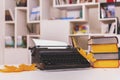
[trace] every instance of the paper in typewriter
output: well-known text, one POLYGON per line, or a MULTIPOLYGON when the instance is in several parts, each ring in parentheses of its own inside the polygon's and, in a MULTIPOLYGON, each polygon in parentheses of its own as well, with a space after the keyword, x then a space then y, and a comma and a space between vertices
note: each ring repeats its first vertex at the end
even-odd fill
POLYGON ((68 44, 64 42, 60 41, 49 40, 37 39, 33 39, 33 41, 35 44, 35 46, 38 46, 50 48, 67 48, 68 44))

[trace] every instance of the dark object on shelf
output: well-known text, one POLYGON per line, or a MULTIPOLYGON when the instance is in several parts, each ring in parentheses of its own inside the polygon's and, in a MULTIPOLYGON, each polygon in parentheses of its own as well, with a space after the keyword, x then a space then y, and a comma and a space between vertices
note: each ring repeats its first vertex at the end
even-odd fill
POLYGON ((117 34, 120 34, 120 24, 118 16, 117 19, 117 34))
POLYGON ((27 48, 27 37, 25 36, 18 36, 17 39, 17 47, 23 48, 27 48))
POLYGON ((27 0, 17 0, 16 2, 16 6, 21 7, 27 7, 27 0))
POLYGON ((90 63, 78 52, 76 48, 70 47, 65 48, 67 49, 52 49, 44 48, 37 46, 39 47, 35 47, 31 48, 32 56, 32 63, 36 63, 38 68, 42 70, 46 70, 59 69, 75 68, 85 68, 90 67, 90 63))
POLYGON ((5 21, 12 21, 13 20, 9 10, 5 10, 5 21))

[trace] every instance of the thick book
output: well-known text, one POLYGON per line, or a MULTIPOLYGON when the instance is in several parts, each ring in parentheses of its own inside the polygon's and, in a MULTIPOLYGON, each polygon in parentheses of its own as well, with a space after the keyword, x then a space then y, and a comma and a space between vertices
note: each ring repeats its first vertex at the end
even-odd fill
POLYGON ((114 53, 108 52, 106 53, 92 53, 94 54, 94 58, 98 60, 102 60, 115 59, 119 59, 118 52, 112 52, 114 53))
POLYGON ((118 52, 118 45, 116 44, 101 44, 97 45, 91 45, 91 52, 94 53, 107 52, 118 52))
POLYGON ((118 68, 119 66, 119 60, 98 60, 94 62, 93 65, 94 68, 118 68))
POLYGON ((117 44, 118 42, 118 38, 115 36, 108 36, 110 37, 106 36, 107 37, 103 36, 101 36, 97 37, 99 36, 95 37, 96 36, 92 37, 88 40, 88 44, 117 44))

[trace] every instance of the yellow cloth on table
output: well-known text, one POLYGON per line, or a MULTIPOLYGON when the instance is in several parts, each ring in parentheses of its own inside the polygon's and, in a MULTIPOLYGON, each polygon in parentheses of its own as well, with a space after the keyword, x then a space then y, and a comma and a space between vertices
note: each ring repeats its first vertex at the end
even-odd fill
POLYGON ((14 66, 4 65, 4 68, 2 69, 0 69, 0 72, 18 72, 27 71, 31 71, 36 70, 36 69, 35 65, 36 66, 35 64, 28 65, 24 64, 20 64, 18 67, 14 66))
MULTIPOLYGON (((92 53, 87 54, 84 49, 80 48, 77 49, 80 54, 85 58, 91 62, 92 62, 92 63, 96 61, 96 60, 93 55, 92 53)), ((77 43, 76 43, 74 38, 72 38, 73 40, 74 47, 78 48, 77 47, 77 43)))

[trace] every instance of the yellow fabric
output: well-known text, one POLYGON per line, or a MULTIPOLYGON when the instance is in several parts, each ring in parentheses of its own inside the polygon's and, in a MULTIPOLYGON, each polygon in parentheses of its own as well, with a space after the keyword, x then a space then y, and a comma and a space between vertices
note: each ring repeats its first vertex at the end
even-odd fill
POLYGON ((4 65, 4 69, 0 69, 0 72, 16 72, 29 71, 36 70, 36 66, 35 68, 36 65, 34 64, 28 65, 24 64, 20 64, 18 67, 14 66, 4 65))
POLYGON ((98 45, 91 45, 91 50, 93 53, 106 52, 118 52, 118 49, 117 44, 102 44, 98 45))
POLYGON ((93 67, 96 68, 118 68, 119 67, 119 63, 118 60, 98 60, 94 62, 93 67))
POLYGON ((88 55, 87 53, 87 59, 91 61, 92 63, 96 61, 96 59, 94 57, 93 53, 89 53, 88 55))
MULTIPOLYGON (((80 54, 88 60, 93 63, 93 62, 97 61, 96 60, 92 54, 92 53, 87 54, 85 51, 85 49, 84 51, 81 47, 80 49, 77 49, 80 54)), ((76 42, 75 42, 74 38, 72 38, 74 46, 75 47, 77 48, 76 42)))

